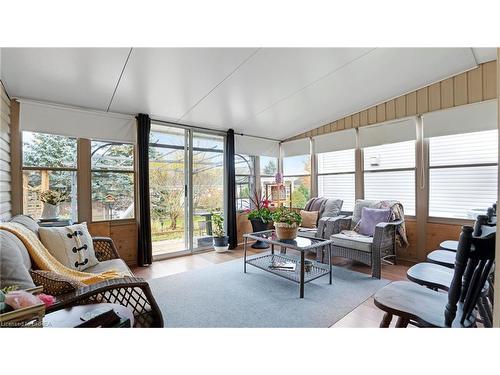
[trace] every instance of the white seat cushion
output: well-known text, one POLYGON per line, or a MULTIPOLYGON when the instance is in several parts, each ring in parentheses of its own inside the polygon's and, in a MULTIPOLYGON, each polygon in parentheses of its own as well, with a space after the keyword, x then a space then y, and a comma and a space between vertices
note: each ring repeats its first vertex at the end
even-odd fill
POLYGON ((337 246, 349 248, 367 252, 371 252, 371 248, 373 240, 373 237, 370 237, 361 235, 351 236, 341 233, 330 236, 335 246, 337 246))
POLYGON ((110 259, 112 260, 103 261, 94 266, 88 268, 84 271, 96 274, 102 273, 108 271, 116 271, 123 276, 134 276, 126 264, 122 259, 110 259))

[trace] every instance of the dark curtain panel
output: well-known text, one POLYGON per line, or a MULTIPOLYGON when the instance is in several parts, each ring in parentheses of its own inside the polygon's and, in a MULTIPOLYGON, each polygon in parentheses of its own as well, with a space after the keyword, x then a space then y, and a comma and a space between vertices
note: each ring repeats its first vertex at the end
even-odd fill
POLYGON ((235 169, 235 159, 234 132, 232 128, 227 131, 225 154, 225 159, 227 183, 226 187, 227 191, 226 195, 228 200, 227 205, 227 234, 229 238, 229 248, 232 249, 236 248, 238 244, 236 221, 236 192, 235 169))
POLYGON ((137 200, 139 204, 137 211, 139 215, 138 242, 138 263, 141 267, 152 263, 152 252, 151 233, 150 210, 149 179, 149 141, 151 122, 149 115, 145 114, 140 114, 136 116, 137 122, 138 171, 137 172, 138 196, 137 200))

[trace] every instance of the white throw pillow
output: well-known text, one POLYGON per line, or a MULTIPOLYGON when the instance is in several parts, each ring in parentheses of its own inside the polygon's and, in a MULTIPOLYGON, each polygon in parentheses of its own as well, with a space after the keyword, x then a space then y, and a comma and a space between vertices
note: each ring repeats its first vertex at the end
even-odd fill
POLYGON ((64 227, 43 227, 39 228, 40 239, 49 252, 61 263, 71 269, 82 271, 89 267, 96 266, 99 262, 95 255, 92 238, 88 230, 86 222, 64 227))

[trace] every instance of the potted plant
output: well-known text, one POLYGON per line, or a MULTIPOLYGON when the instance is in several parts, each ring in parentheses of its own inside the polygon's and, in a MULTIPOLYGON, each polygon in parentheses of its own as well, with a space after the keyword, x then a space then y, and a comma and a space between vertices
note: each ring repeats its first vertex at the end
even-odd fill
MULTIPOLYGON (((271 229, 272 225, 271 210, 269 209, 269 205, 270 201, 266 198, 262 196, 260 190, 254 189, 252 196, 250 198, 251 203, 254 208, 252 210, 248 210, 248 219, 251 223, 253 232, 259 232, 271 229)), ((250 247, 260 249, 265 249, 269 247, 269 245, 261 241, 257 241, 250 247)))
POLYGON ((43 209, 41 217, 43 219, 57 220, 59 215, 60 203, 68 200, 69 196, 67 192, 56 190, 49 190, 51 189, 40 192, 40 199, 43 203, 43 209))
POLYGON ((229 246, 228 241, 228 236, 225 235, 224 228, 224 219, 222 214, 219 210, 212 213, 211 219, 212 225, 213 241, 213 245, 216 252, 224 252, 228 251, 229 246))
POLYGON ((300 214, 287 208, 281 207, 272 213, 272 217, 276 231, 277 237, 281 240, 294 240, 297 236, 298 229, 302 221, 300 214))

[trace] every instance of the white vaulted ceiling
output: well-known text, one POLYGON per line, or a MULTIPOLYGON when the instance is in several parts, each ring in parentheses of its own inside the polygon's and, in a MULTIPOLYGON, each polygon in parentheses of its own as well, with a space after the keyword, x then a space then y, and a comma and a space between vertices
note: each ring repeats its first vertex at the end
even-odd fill
POLYGON ((475 67, 480 63, 496 59, 496 48, 132 48, 3 48, 1 56, 1 78, 11 96, 129 114, 148 113, 152 118, 223 130, 234 128, 236 132, 278 139, 284 139, 311 129, 349 114, 475 67))

